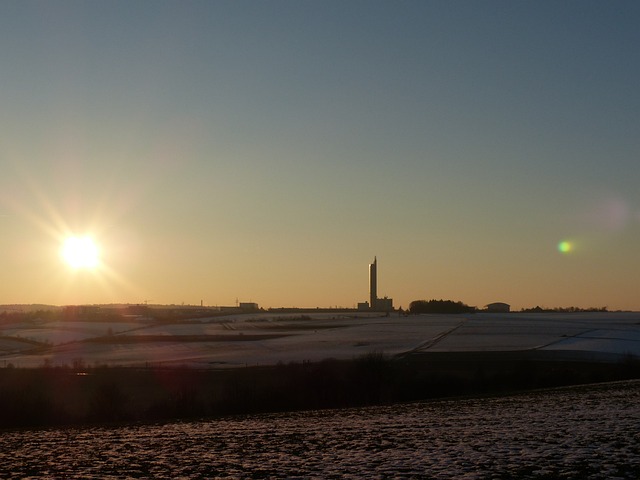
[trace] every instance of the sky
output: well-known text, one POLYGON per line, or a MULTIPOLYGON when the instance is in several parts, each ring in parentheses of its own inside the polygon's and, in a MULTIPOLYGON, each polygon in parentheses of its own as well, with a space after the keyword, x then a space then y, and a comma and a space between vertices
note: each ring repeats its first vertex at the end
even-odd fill
POLYGON ((633 1, 269 1, 23 1, 0 2, 0 303, 123 303, 231 305, 256 301, 262 307, 352 307, 368 298, 368 264, 378 258, 378 294, 405 308, 415 299, 450 299, 481 307, 495 301, 510 303, 512 308, 574 306, 640 310, 640 27, 640 3, 633 1), (70 236, 91 236, 101 255, 97 267, 74 269, 60 258, 61 244, 70 236))

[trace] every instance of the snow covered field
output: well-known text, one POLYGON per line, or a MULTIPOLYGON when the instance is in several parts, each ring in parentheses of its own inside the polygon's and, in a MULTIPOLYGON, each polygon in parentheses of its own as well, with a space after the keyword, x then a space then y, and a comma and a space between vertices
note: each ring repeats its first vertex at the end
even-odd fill
POLYGON ((615 362, 630 354, 640 358, 640 313, 498 314, 481 313, 466 315, 373 316, 369 315, 350 316, 333 314, 290 315, 262 313, 251 315, 240 315, 196 320, 192 323, 166 324, 150 324, 148 320, 121 322, 47 322, 0 325, 0 366, 36 367, 47 363, 51 365, 98 364, 133 366, 150 365, 188 365, 196 367, 231 367, 321 360, 326 358, 349 359, 373 352, 395 355, 408 353, 517 351, 546 352, 564 360, 585 359, 615 362))
POLYGON ((633 381, 531 392, 514 396, 418 402, 363 408, 320 410, 234 417, 201 421, 102 426, 80 429, 23 429, 4 432, 0 439, 0 448, 7 453, 0 466, 1 478, 53 478, 86 479, 152 478, 157 479, 192 478, 285 478, 314 479, 324 478, 467 479, 637 479, 640 472, 640 450, 638 436, 640 382, 633 381))

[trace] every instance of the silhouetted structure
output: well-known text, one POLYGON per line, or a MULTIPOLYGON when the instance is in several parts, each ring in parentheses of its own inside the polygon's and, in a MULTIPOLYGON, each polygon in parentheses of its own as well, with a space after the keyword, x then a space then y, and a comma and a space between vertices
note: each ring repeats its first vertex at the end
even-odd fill
POLYGON ((500 302, 495 302, 487 305, 486 306, 488 312, 495 313, 506 313, 510 312, 510 305, 506 303, 500 302))
POLYGON ((377 301, 377 257, 374 257, 374 261, 369 266, 369 284, 370 304, 371 308, 375 308, 377 301))
POLYGON ((358 303, 358 310, 388 311, 393 311, 393 300, 387 297, 379 298, 377 296, 377 257, 374 257, 374 261, 369 266, 369 302, 364 302, 358 303))

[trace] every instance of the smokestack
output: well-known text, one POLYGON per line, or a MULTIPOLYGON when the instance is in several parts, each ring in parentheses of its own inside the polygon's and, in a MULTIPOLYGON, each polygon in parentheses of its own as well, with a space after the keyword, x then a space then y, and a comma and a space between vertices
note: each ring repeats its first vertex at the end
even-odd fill
POLYGON ((370 294, 370 308, 375 310, 377 302, 377 257, 374 257, 373 263, 369 265, 369 272, 370 294))

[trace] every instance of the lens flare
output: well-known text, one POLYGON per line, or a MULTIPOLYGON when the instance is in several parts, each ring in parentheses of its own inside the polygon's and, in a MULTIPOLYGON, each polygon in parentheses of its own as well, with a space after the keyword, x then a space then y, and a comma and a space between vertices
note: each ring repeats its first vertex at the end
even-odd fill
POLYGON ((560 253, 569 253, 573 250, 573 246, 572 242, 564 240, 558 243, 557 248, 560 253))

